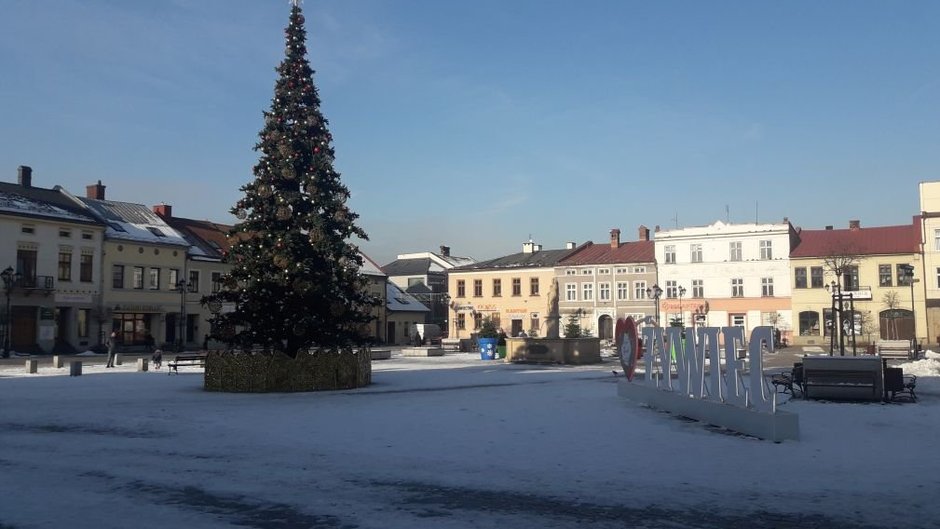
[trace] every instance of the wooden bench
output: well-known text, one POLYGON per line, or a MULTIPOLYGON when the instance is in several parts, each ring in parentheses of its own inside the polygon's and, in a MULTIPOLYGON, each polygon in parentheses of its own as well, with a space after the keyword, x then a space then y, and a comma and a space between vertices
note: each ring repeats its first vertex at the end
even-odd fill
POLYGON ((204 354, 190 354, 188 355, 177 355, 174 359, 167 363, 168 371, 168 375, 174 372, 178 374, 178 367, 182 366, 205 367, 206 355, 204 354))
POLYGON ((882 358, 893 359, 908 360, 912 358, 911 342, 908 340, 880 340, 876 342, 876 349, 878 353, 882 358))
POLYGON ((804 398, 841 400, 882 400, 884 380, 882 358, 866 356, 855 357, 803 356, 803 390, 804 398))

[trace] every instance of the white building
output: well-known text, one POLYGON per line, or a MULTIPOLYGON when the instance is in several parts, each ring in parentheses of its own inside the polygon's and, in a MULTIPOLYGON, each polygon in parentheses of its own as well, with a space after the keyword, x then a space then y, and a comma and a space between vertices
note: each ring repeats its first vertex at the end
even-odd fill
POLYGON ((786 339, 792 330, 792 321, 790 301, 791 291, 789 253, 796 240, 796 231, 785 218, 783 223, 769 224, 727 224, 720 221, 708 226, 686 228, 657 232, 655 238, 655 250, 658 274, 658 286, 663 290, 660 302, 661 320, 664 325, 677 318, 686 325, 741 326, 749 333, 755 326, 774 325, 786 339))

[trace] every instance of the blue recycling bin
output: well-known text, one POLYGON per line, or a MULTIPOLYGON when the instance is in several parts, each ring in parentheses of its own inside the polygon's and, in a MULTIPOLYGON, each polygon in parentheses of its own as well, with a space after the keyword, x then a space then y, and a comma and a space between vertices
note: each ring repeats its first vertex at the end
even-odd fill
POLYGON ((481 360, 493 360, 497 358, 497 346, 498 338, 478 338, 478 344, 481 360))

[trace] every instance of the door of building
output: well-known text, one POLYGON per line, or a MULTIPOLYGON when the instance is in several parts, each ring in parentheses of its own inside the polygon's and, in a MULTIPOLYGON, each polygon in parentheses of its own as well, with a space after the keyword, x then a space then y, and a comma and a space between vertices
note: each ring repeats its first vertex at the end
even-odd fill
POLYGON ((523 321, 520 319, 511 319, 511 336, 516 337, 522 332, 523 328, 523 321))
POLYGON ((13 350, 22 349, 26 350, 30 349, 37 344, 37 307, 33 306, 13 306, 11 312, 12 319, 11 346, 13 350))
POLYGON ((387 331, 386 332, 386 343, 391 344, 396 344, 395 321, 388 321, 386 327, 387 331))

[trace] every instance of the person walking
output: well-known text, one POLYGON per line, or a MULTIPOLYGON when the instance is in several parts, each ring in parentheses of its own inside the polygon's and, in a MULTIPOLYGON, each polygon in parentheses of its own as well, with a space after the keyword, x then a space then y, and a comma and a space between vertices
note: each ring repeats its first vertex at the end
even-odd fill
POLYGON ((117 343, 118 334, 115 329, 110 335, 107 343, 108 351, 108 356, 106 368, 113 368, 115 359, 117 343))

